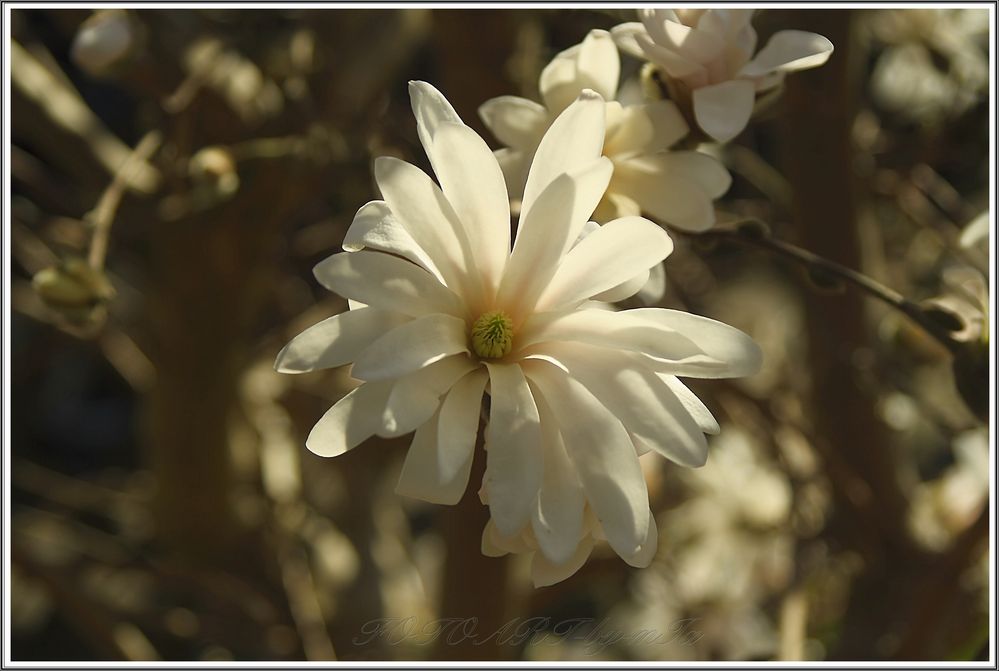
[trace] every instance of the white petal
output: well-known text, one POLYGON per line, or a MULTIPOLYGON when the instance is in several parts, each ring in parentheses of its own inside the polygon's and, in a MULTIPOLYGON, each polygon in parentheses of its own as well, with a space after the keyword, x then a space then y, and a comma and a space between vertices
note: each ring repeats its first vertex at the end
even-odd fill
POLYGON ((555 272, 560 258, 577 238, 610 179, 613 167, 609 159, 603 157, 557 177, 538 198, 529 213, 521 218, 516 241, 500 287, 498 303, 502 305, 518 305, 525 311, 530 310, 555 272))
POLYGON ((471 268, 484 279, 491 293, 495 291, 510 251, 510 206, 504 178, 500 167, 488 146, 473 130, 464 125, 445 123, 439 126, 433 141, 436 152, 447 159, 438 162, 436 172, 444 194, 456 213, 471 247, 472 257, 471 268))
POLYGON ((675 373, 681 376, 710 378, 739 377, 752 375, 759 371, 762 363, 762 352, 757 344, 747 335, 739 330, 720 322, 686 312, 656 308, 645 308, 627 311, 632 315, 676 332, 695 342, 707 356, 722 365, 701 366, 695 363, 683 368, 683 372, 675 373))
POLYGON ((440 408, 427 423, 418 429, 406 457, 396 490, 399 494, 440 504, 453 505, 458 503, 467 489, 479 420, 479 408, 486 379, 485 372, 475 372, 462 378, 448 394, 440 408))
POLYGON ((319 263, 314 269, 314 275, 324 287, 342 296, 358 300, 377 308, 413 316, 420 316, 430 313, 464 314, 464 308, 459 298, 427 271, 403 259, 379 252, 360 251, 336 254, 319 263))
POLYGON ((833 52, 834 46, 828 39, 818 34, 796 30, 783 30, 773 35, 768 43, 740 72, 741 77, 758 77, 774 72, 788 72, 816 67, 825 63, 833 52))
POLYGON ((730 187, 732 180, 730 174, 720 161, 712 156, 696 151, 677 151, 650 157, 656 163, 659 173, 666 179, 674 179, 678 176, 683 176, 696 184, 700 190, 713 199, 721 197, 730 187))
POLYGON ((675 376, 664 374, 657 374, 671 389, 697 424, 702 432, 712 435, 716 435, 721 431, 717 421, 709 410, 692 391, 675 376))
POLYGON ((666 276, 664 268, 664 264, 659 264, 650 269, 649 275, 649 279, 636 295, 637 300, 643 305, 650 306, 660 302, 666 294, 666 276))
POLYGON ((541 73, 539 80, 539 89, 549 113, 556 114, 570 105, 583 90, 592 89, 608 100, 613 100, 616 94, 620 72, 620 64, 617 48, 610 34, 603 30, 591 30, 581 43, 558 54, 541 73))
POLYGON ((607 155, 615 157, 630 154, 650 154, 666 149, 688 134, 689 127, 673 101, 663 100, 645 104, 623 107, 613 130, 609 131, 604 150, 607 155))
POLYGON ((629 55, 637 58, 644 59, 646 55, 636 40, 636 35, 643 34, 647 34, 646 28, 642 23, 636 22, 628 22, 614 27, 610 30, 612 37, 620 50, 629 55))
POLYGON ((439 271, 448 287, 459 293, 463 293, 466 273, 470 267, 471 255, 470 246, 457 216, 439 188, 425 173, 415 166, 395 158, 382 156, 375 159, 374 166, 374 176, 380 191, 392 212, 439 271))
POLYGON ((560 174, 588 165, 602 155, 605 127, 605 104, 603 98, 592 90, 586 90, 554 121, 542 139, 534 156, 525 187, 521 210, 522 219, 528 215, 536 199, 560 174))
POLYGON ((598 517, 612 547, 620 556, 631 556, 637 551, 647 535, 649 514, 648 495, 644 478, 632 443, 622 424, 583 385, 554 366, 543 362, 532 363, 527 370, 559 424, 568 454, 575 466, 590 506, 598 517))
POLYGON ((340 366, 353 361, 372 340, 387 331, 408 321, 407 316, 366 307, 333 316, 310 327, 290 341, 276 356, 275 369, 282 373, 300 373, 340 366))
POLYGON ((541 424, 544 455, 544 474, 536 505, 531 518, 532 527, 541 553, 553 564, 560 565, 570 561, 576 551, 582 537, 585 497, 574 467, 566 452, 557 422, 540 396, 535 393, 541 424))
POLYGON ((529 154, 525 151, 503 148, 495 151, 494 155, 503 173, 511 201, 517 201, 515 208, 519 214, 519 202, 522 197, 525 184, 533 155, 533 148, 529 154))
POLYGON ((623 195, 637 203, 642 211, 654 217, 662 223, 684 230, 701 231, 711 227, 715 222, 715 213, 711 197, 693 178, 697 173, 689 175, 670 168, 663 159, 673 154, 661 154, 654 156, 641 156, 618 162, 609 192, 623 195))
POLYGON ((362 442, 376 433, 381 427, 382 412, 392 386, 391 382, 364 383, 347 394, 328 410, 312 429, 307 439, 306 445, 309 450, 318 456, 327 457, 337 456, 357 446, 362 442))
POLYGON ((383 418, 383 430, 378 433, 384 437, 397 437, 410 432, 427 421, 440 406, 441 398, 458 380, 477 367, 467 355, 461 354, 445 358, 418 370, 397 380, 387 401, 383 418))
POLYGON ((662 24, 666 38, 665 41, 657 40, 661 45, 677 53, 687 60, 703 64, 712 62, 722 51, 726 42, 720 37, 710 32, 687 26, 677 22, 667 21, 662 24))
POLYGON ((692 417, 669 387, 654 373, 643 366, 641 360, 634 354, 586 345, 564 343, 550 349, 549 353, 568 368, 570 376, 578 380, 624 425, 628 432, 641 439, 651 448, 668 459, 685 466, 698 467, 704 465, 707 455, 707 445, 705 437, 692 417))
POLYGON ((705 66, 695 61, 688 59, 671 49, 656 43, 646 34, 638 34, 634 38, 650 61, 660 66, 669 77, 683 81, 689 89, 705 85, 708 80, 708 72, 705 66))
POLYGON ((500 533, 512 536, 528 522, 542 480, 543 460, 539 414, 529 387, 519 365, 486 363, 490 379, 490 417, 486 433, 487 464, 484 485, 488 490, 490 513, 500 533))
POLYGON ((696 89, 693 94, 694 115, 700 128, 711 137, 720 142, 726 142, 737 136, 746 126, 751 116, 755 97, 755 88, 752 82, 745 80, 731 80, 717 84, 696 89))
POLYGON ((583 240, 566 255, 538 303, 538 310, 547 310, 555 307, 579 302, 609 289, 631 278, 638 272, 649 268, 665 259, 673 249, 672 241, 662 228, 641 217, 626 217, 609 222, 583 240))
POLYGON ((585 563, 591 553, 594 541, 588 536, 581 540, 570 558, 562 564, 555 564, 550 561, 540 552, 536 552, 533 557, 531 569, 534 588, 543 587, 552 585, 568 578, 575 574, 585 563))
POLYGON ((429 271, 443 283, 443 278, 425 251, 419 246, 394 215, 385 201, 371 201, 359 209, 345 235, 342 246, 345 251, 354 252, 366 249, 391 253, 407 259, 429 271))
POLYGON ((411 104, 416 120, 419 139, 436 170, 437 165, 433 152, 433 139, 439 126, 443 123, 462 123, 461 119, 441 92, 427 82, 421 81, 409 81, 409 90, 411 104))
POLYGON ((518 346, 525 349, 537 343, 554 342, 576 342, 614 349, 626 350, 672 360, 678 360, 705 354, 695 337, 663 327, 646 316, 643 309, 619 311, 592 309, 582 309, 564 313, 544 313, 535 315, 524 323, 518 339, 518 346))
POLYGON ((486 101, 479 109, 479 115, 483 122, 501 143, 509 147, 533 152, 548 125, 548 112, 544 107, 534 101, 514 96, 502 96, 486 101))
POLYGON ((650 512, 649 519, 649 528, 646 538, 641 547, 635 554, 629 557, 622 557, 629 565, 639 568, 644 568, 650 565, 658 550, 658 530, 654 516, 650 512))
POLYGON ((420 369, 453 354, 467 352, 467 336, 465 321, 446 314, 432 314, 414 320, 394 329, 377 339, 362 352, 355 361, 351 374, 354 378, 369 381, 397 378, 420 369))
POLYGON ((519 532, 509 536, 502 535, 497 528, 494 521, 491 517, 484 527, 482 539, 482 551, 485 556, 496 557, 511 553, 517 554, 528 552, 532 550, 525 541, 525 534, 519 532))
POLYGON ((595 295, 592 299, 596 301, 612 303, 622 301, 634 295, 642 289, 649 280, 650 274, 650 270, 646 270, 628 280, 602 293, 595 295))

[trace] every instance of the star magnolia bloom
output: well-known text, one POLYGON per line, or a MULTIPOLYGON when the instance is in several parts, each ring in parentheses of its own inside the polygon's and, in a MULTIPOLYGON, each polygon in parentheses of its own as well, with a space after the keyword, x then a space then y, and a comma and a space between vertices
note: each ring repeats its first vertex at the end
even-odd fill
POLYGON ((627 23, 614 27, 611 32, 622 51, 650 61, 664 72, 670 94, 706 134, 720 142, 731 140, 744 129, 752 115, 757 94, 775 89, 788 72, 816 67, 826 62, 833 51, 833 44, 823 36, 805 31, 787 30, 776 33, 762 50, 753 57, 757 36, 750 23, 754 10, 736 9, 639 9, 640 22, 627 23))
POLYGON ((723 166, 712 157, 692 151, 666 151, 689 133, 688 125, 671 100, 624 106, 614 100, 619 85, 620 65, 619 54, 610 34, 603 30, 592 30, 580 44, 558 54, 542 72, 539 85, 544 105, 520 97, 504 96, 487 101, 479 109, 480 117, 493 133, 506 147, 497 151, 512 196, 516 198, 522 191, 537 146, 554 119, 585 89, 594 89, 606 99, 606 134, 602 153, 614 163, 614 171, 606 193, 593 215, 594 220, 603 222, 620 217, 647 213, 661 222, 686 230, 699 231, 709 228, 716 221, 712 200, 721 196, 730 186, 731 178, 723 166))
POLYGON ((584 91, 553 124, 540 143, 525 189, 519 229, 511 251, 509 202, 500 166, 484 141, 466 126, 439 92, 426 83, 413 82, 411 95, 420 138, 441 186, 413 165, 386 156, 375 161, 375 178, 383 197, 360 208, 344 240, 344 250, 318 264, 313 272, 325 287, 351 300, 351 309, 311 327, 288 344, 276 358, 278 371, 296 373, 353 363, 351 375, 362 383, 333 406, 312 429, 306 446, 321 457, 341 455, 374 434, 390 438, 416 430, 396 491, 436 503, 455 504, 468 485, 484 392, 490 397, 484 482, 493 525, 507 538, 530 526, 542 553, 555 566, 570 562, 584 532, 584 509, 589 505, 613 548, 628 561, 643 563, 654 532, 637 451, 654 450, 680 463, 697 467, 706 459, 704 431, 716 428, 708 413, 675 376, 715 377, 749 374, 759 366, 760 352, 751 339, 731 327, 686 313, 660 309, 610 312, 589 300, 663 260, 673 248, 666 232, 639 216, 614 220, 576 242, 611 177, 612 163, 599 155, 604 139, 604 100, 594 91, 584 91))

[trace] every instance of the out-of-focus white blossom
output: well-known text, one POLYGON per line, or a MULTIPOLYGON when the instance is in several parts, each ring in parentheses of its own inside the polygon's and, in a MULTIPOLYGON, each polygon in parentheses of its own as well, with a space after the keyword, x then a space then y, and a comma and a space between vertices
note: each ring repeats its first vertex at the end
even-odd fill
POLYGON ((720 142, 730 141, 744 129, 752 116, 758 95, 773 90, 780 85, 788 72, 816 67, 826 62, 833 51, 833 44, 822 35, 796 30, 780 31, 754 56, 758 36, 750 23, 754 9, 643 9, 638 11, 641 22, 620 24, 611 31, 619 47, 628 54, 650 61, 659 68, 668 87, 670 96, 707 135, 720 142))
POLYGON ((619 85, 620 59, 610 32, 593 29, 582 42, 558 54, 541 73, 539 84, 543 105, 516 96, 504 96, 488 100, 479 110, 482 120, 506 147, 497 151, 512 197, 520 198, 537 145, 554 119, 585 89, 594 89, 606 99, 606 134, 602 153, 614 163, 614 172, 606 192, 592 217, 598 222, 645 213, 666 224, 682 229, 698 231, 709 228, 716 221, 712 201, 729 189, 731 179, 724 167, 714 158, 692 151, 667 151, 688 134, 688 127, 674 102, 663 100, 626 106, 614 100, 619 85))
POLYGON ((724 377, 751 374, 759 368, 760 350, 745 334, 712 320, 662 308, 613 312, 592 300, 664 260, 673 245, 662 228, 638 216, 613 220, 580 240, 580 233, 611 179, 612 162, 603 156, 605 102, 597 92, 586 90, 557 118, 541 140, 526 183, 515 245, 511 248, 509 199, 500 167, 484 141, 462 122, 446 99, 428 83, 413 82, 411 93, 420 138, 441 186, 413 165, 391 157, 376 160, 375 177, 384 198, 361 207, 343 242, 345 251, 318 263, 314 274, 325 287, 351 300, 350 310, 311 327, 288 344, 276 358, 279 372, 298 373, 352 363, 351 375, 362 383, 333 406, 313 428, 306 445, 319 456, 339 456, 374 435, 389 437, 415 432, 396 491, 436 503, 455 504, 467 489, 484 393, 490 397, 488 426, 485 430, 486 468, 481 491, 497 533, 510 539, 529 527, 541 556, 535 578, 539 583, 559 580, 575 570, 597 520, 611 547, 630 564, 645 566, 653 555, 657 536, 638 455, 651 450, 684 465, 699 466, 707 459, 704 433, 718 430, 709 412, 677 377, 724 377))

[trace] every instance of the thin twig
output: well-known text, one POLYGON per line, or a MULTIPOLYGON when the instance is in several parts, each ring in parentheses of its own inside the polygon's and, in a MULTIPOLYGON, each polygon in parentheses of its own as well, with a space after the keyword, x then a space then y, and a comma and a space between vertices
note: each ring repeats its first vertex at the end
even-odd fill
POLYGON ((700 233, 687 235, 695 239, 731 241, 761 248, 793 261, 810 270, 833 276, 859 289, 863 292, 907 316, 927 333, 953 353, 959 348, 948 331, 935 322, 914 302, 906 298, 896 291, 859 272, 789 243, 775 239, 766 234, 737 229, 718 229, 700 233))
POLYGON ((154 130, 145 135, 116 173, 114 177, 99 199, 95 207, 86 217, 94 226, 87 263, 95 270, 102 270, 105 261, 111 229, 115 214, 129 182, 132 172, 140 165, 144 165, 160 145, 162 137, 159 131, 154 130))

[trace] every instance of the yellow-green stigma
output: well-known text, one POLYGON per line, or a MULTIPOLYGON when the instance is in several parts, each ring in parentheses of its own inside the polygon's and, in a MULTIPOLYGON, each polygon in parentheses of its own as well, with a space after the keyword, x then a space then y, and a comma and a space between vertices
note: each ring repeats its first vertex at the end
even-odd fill
POLYGON ((471 331, 472 346, 475 354, 482 358, 491 359, 500 358, 506 355, 511 351, 513 343, 513 324, 510 318, 502 311, 492 311, 481 314, 473 324, 471 331))

